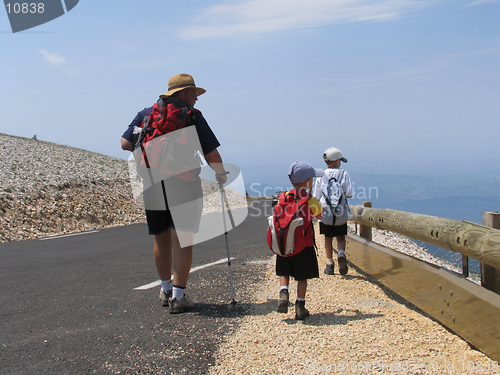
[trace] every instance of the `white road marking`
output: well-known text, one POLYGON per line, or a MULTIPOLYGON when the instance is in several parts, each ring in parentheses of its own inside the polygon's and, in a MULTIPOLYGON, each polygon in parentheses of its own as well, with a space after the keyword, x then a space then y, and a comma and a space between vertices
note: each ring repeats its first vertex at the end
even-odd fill
POLYGON ((90 231, 75 233, 63 235, 58 235, 50 237, 39 238, 39 240, 49 240, 61 238, 73 236, 82 235, 86 234, 95 233, 99 232, 99 230, 92 230, 94 231, 90 231))
MULTIPOLYGON (((190 273, 194 272, 201 269, 208 268, 208 267, 224 263, 228 261, 227 257, 222 259, 206 264, 191 268, 190 273)), ((145 290, 153 288, 161 285, 161 281, 157 279, 157 281, 138 287, 137 287, 132 290, 145 290)), ((230 258, 231 261, 235 259, 236 258, 230 258)))

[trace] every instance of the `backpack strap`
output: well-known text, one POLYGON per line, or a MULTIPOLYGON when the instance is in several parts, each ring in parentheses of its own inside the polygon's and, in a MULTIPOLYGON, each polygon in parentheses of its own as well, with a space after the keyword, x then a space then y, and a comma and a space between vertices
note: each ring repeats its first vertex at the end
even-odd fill
MULTIPOLYGON (((325 198, 325 202, 327 203, 330 208, 333 208, 332 204, 328 196, 324 192, 322 188, 321 191, 321 192, 324 198, 325 198)), ((326 175, 324 175, 323 178, 323 184, 329 184, 332 179, 333 179, 336 181, 334 177, 333 177, 329 179, 326 178, 326 175)))
POLYGON ((152 111, 150 115, 145 117, 144 118, 141 125, 142 125, 142 129, 139 135, 136 143, 134 147, 134 150, 142 146, 146 137, 151 135, 154 131, 153 127, 151 125, 150 119, 155 110, 155 106, 159 107, 158 102, 153 105, 153 107, 152 111))
POLYGON ((318 254, 318 248, 316 244, 315 237, 315 232, 312 220, 311 223, 313 238, 313 245, 316 251, 316 254, 318 254))

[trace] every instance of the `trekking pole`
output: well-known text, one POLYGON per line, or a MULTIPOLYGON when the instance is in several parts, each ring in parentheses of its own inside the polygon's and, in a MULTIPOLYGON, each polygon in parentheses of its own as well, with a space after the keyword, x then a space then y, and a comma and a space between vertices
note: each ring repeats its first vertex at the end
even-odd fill
MULTIPOLYGON (((229 271, 231 291, 232 291, 232 300, 231 305, 235 305, 236 303, 233 283, 231 266, 231 262, 228 243, 228 236, 225 215, 225 201, 227 202, 227 198, 225 199, 225 194, 222 182, 218 181, 221 194, 222 213, 223 215, 224 230, 226 249, 227 254, 229 271)), ((228 205, 227 208, 231 223, 234 229, 234 223, 231 212, 228 205)), ((229 172, 224 172, 225 175, 229 174, 229 172)))

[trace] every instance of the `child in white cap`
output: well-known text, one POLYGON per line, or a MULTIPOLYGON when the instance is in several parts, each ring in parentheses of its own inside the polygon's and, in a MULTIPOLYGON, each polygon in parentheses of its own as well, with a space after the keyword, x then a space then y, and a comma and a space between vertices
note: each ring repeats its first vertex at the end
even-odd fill
MULTIPOLYGON (((333 238, 337 237, 338 257, 338 261, 339 273, 343 275, 347 275, 348 269, 345 252, 347 229, 347 223, 339 226, 325 224, 320 221, 320 234, 325 235, 325 250, 327 261, 324 273, 330 275, 334 275, 333 250, 333 238)), ((339 149, 333 147, 326 150, 323 155, 323 158, 328 167, 325 171, 325 175, 329 181, 333 176, 342 187, 346 198, 352 197, 354 189, 350 176, 345 170, 340 168, 342 162, 346 163, 347 159, 343 156, 339 149)), ((321 198, 323 179, 317 179, 313 194, 318 200, 321 198)))

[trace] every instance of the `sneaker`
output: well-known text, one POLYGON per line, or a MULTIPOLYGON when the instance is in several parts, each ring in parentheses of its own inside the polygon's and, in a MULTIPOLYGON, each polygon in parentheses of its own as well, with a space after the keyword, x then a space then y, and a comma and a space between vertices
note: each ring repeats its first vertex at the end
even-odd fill
POLYGON ((160 291, 159 297, 162 303, 163 308, 164 307, 168 307, 169 305, 169 299, 171 298, 172 294, 172 290, 166 291, 165 292, 162 288, 160 291))
POLYGON ((194 305, 194 303, 188 300, 187 295, 184 295, 183 299, 171 298, 169 299, 170 307, 170 314, 176 314, 191 311, 194 305))
POLYGON ((305 301, 296 301, 295 307, 296 313, 295 319, 298 320, 302 320, 306 319, 309 315, 309 311, 305 308, 305 301))
POLYGON ((288 290, 281 290, 279 296, 279 302, 277 310, 278 313, 287 313, 288 311, 289 298, 289 294, 288 290))
POLYGON ((334 275, 334 264, 327 264, 325 269, 324 272, 326 274, 330 275, 334 275))
POLYGON ((348 267, 346 257, 344 256, 339 256, 338 259, 339 271, 341 275, 346 275, 348 271, 348 267))

